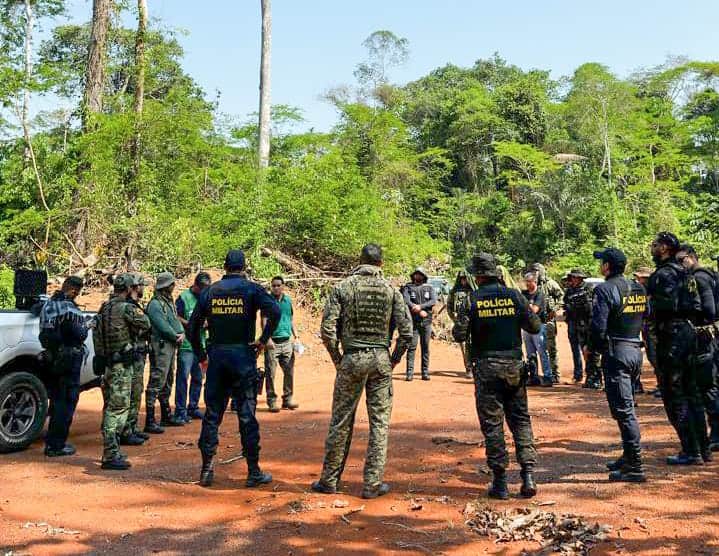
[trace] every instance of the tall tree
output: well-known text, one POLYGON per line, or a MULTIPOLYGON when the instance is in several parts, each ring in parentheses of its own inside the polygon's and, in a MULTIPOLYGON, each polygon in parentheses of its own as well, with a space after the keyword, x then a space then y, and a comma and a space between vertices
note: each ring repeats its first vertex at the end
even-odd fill
POLYGON ((271 102, 271 4, 270 0, 261 0, 262 24, 260 81, 259 133, 258 148, 258 156, 260 168, 265 168, 269 166, 270 146, 271 102))
POLYGON ((353 73, 360 83, 361 91, 365 96, 380 96, 382 88, 389 83, 389 68, 405 65, 409 57, 409 42, 406 38, 402 38, 387 30, 374 31, 362 44, 367 50, 368 56, 367 60, 359 64, 353 73))
POLYGON ((148 13, 147 0, 138 0, 138 25, 136 37, 135 51, 136 79, 134 99, 133 105, 135 116, 135 126, 132 147, 133 169, 133 179, 137 179, 140 172, 141 152, 140 148, 142 121, 144 101, 145 79, 146 62, 145 51, 145 44, 147 29, 148 13))
POLYGON ((107 46, 107 40, 112 4, 112 0, 93 0, 93 11, 91 31, 82 112, 82 121, 83 129, 87 130, 91 115, 102 112, 103 102, 103 94, 105 83, 105 65, 107 46))

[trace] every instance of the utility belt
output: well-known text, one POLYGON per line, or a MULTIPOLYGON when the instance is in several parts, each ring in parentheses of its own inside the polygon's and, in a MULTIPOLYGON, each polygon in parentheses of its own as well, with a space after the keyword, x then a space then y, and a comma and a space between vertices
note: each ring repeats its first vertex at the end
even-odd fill
POLYGON ((149 348, 145 345, 140 347, 135 347, 132 351, 134 360, 142 360, 146 357, 149 352, 149 348))
POLYGON ((131 364, 135 357, 135 350, 129 344, 122 350, 111 353, 108 359, 110 364, 112 365, 120 363, 125 364, 131 364))
POLYGON ((662 320, 656 321, 656 326, 659 331, 672 331, 680 328, 689 327, 694 331, 695 327, 691 321, 687 318, 673 318, 675 319, 662 320))
POLYGON ((630 338, 619 338, 607 337, 607 354, 613 357, 616 351, 615 348, 617 344, 626 344, 635 346, 638 349, 640 349, 642 345, 642 341, 638 338, 634 339, 630 338))
POLYGON ((521 348, 510 350, 488 350, 479 352, 477 358, 480 359, 491 358, 504 359, 521 360, 523 356, 521 348))
POLYGON ((351 348, 344 350, 344 354, 350 354, 375 351, 379 350, 383 351, 387 351, 390 349, 386 346, 371 346, 373 347, 355 348, 351 348))

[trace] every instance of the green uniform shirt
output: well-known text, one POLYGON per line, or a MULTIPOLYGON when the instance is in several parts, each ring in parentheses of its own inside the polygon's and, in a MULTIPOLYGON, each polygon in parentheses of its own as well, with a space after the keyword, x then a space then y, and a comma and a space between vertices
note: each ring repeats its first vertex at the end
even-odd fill
POLYGON ((282 294, 281 298, 277 301, 280 307, 281 313, 281 317, 279 323, 272 336, 273 339, 282 340, 288 340, 292 335, 292 329, 293 309, 291 300, 289 296, 285 294, 282 294))

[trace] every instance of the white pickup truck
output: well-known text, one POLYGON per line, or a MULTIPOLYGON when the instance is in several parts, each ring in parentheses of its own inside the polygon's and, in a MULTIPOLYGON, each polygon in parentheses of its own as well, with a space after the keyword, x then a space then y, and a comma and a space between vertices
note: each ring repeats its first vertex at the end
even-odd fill
MULTIPOLYGON (((28 311, 12 310, 0 310, 0 453, 21 450, 28 446, 42 434, 48 410, 48 374, 38 356, 43 350, 38 338, 39 328, 39 318, 28 311)), ((81 374, 81 389, 85 390, 99 386, 99 378, 94 375, 92 367, 93 349, 91 331, 86 342, 87 355, 81 374)))

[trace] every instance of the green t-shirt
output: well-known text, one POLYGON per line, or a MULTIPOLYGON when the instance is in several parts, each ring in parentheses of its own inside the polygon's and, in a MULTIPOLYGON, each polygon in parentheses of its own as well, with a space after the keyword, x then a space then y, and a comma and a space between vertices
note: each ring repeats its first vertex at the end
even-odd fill
POLYGON ((284 293, 278 301, 281 312, 281 317, 278 325, 272 336, 273 339, 286 340, 292 336, 292 325, 293 309, 291 300, 289 296, 284 293))

